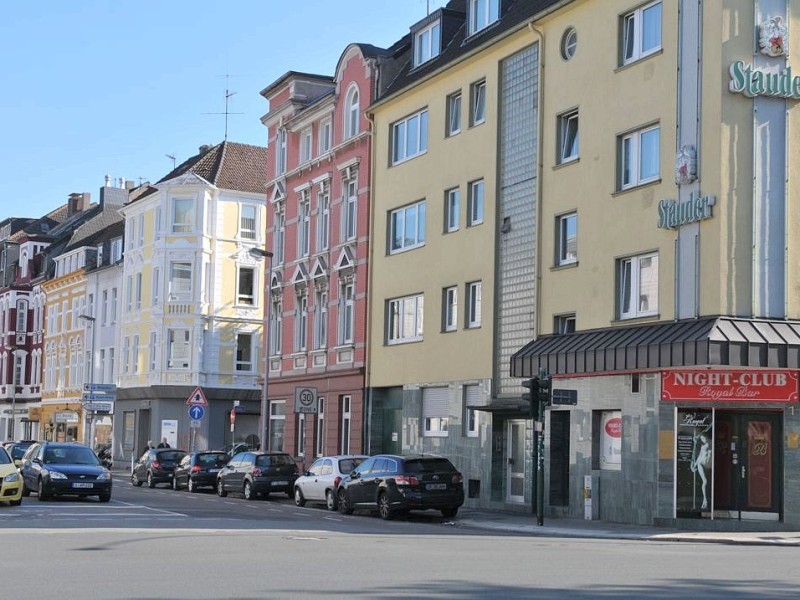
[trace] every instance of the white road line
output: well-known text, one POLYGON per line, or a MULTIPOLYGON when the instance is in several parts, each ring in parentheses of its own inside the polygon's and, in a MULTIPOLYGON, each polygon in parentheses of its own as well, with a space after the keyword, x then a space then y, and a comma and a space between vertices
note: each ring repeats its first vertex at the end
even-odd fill
POLYGON ((307 517, 313 517, 314 515, 308 512, 298 512, 296 511, 292 513, 295 515, 307 517))

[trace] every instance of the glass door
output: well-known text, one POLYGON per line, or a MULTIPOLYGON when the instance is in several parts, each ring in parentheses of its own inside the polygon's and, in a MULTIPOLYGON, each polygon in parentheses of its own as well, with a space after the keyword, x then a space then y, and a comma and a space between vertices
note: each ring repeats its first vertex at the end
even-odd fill
POLYGON ((525 442, 525 421, 521 420, 509 420, 508 426, 507 469, 507 480, 508 484, 507 493, 507 501, 515 503, 524 503, 525 476, 525 458, 524 454, 525 442))

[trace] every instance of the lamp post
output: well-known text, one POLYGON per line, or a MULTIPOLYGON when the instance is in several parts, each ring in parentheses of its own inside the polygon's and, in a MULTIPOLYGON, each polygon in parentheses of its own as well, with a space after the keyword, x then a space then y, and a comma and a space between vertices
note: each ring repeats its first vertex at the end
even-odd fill
POLYGON ((16 396, 17 374, 17 349, 13 346, 6 348, 10 351, 11 361, 11 384, 10 388, 11 392, 11 402, 12 406, 11 411, 10 436, 10 440, 13 441, 16 439, 15 432, 16 408, 16 396))
POLYGON ((265 304, 264 313, 264 323, 263 327, 265 343, 264 344, 264 363, 263 392, 261 400, 260 436, 261 440, 261 450, 268 450, 267 435, 268 415, 269 373, 270 337, 271 299, 270 294, 269 295, 271 283, 273 264, 273 253, 269 251, 254 247, 249 250, 249 254, 253 257, 259 259, 268 258, 268 275, 265 282, 264 289, 264 300, 265 304))
MULTIPOLYGON (((94 344, 95 328, 95 317, 88 315, 82 314, 77 316, 78 318, 87 322, 92 327, 91 343, 88 368, 88 383, 93 383, 94 344)), ((85 445, 93 447, 94 433, 94 416, 91 411, 87 411, 89 423, 88 440, 87 439, 87 430, 84 424, 83 436, 85 445)))

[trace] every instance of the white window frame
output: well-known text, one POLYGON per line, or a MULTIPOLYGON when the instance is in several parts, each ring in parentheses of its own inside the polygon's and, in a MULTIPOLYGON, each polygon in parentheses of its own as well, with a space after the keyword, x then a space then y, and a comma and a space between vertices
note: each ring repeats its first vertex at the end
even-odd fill
POLYGON ((303 352, 307 350, 308 326, 308 296, 304 293, 296 295, 295 318, 295 327, 294 352, 303 352))
POLYGON ((424 333, 424 298, 422 294, 390 299, 387 303, 386 326, 386 337, 388 345, 392 345, 422 341, 424 333))
POLYGON ((451 286, 443 289, 443 331, 448 332, 456 331, 458 326, 458 286, 451 286))
POLYGON ((463 391, 464 409, 463 423, 464 421, 464 433, 466 437, 476 438, 479 436, 480 414, 474 407, 477 406, 480 396, 480 386, 477 384, 464 385, 463 391))
POLYGON ((142 302, 143 285, 142 278, 142 272, 136 272, 136 282, 135 307, 136 311, 141 310, 142 302))
POLYGON ((624 258, 617 260, 617 298, 619 318, 623 320, 658 315, 659 260, 658 253, 654 252, 624 258), (653 269, 654 281, 646 282, 641 271, 646 268, 653 269), (650 287, 649 293, 642 293, 644 290, 643 286, 650 287))
POLYGON ((318 134, 319 139, 318 150, 318 154, 322 155, 330 151, 332 146, 331 144, 332 136, 332 120, 328 118, 320 122, 318 134))
POLYGON ((313 141, 312 128, 308 127, 300 133, 299 163, 302 164, 310 162, 313 157, 313 141))
POLYGON ((269 415, 269 445, 268 449, 271 451, 283 451, 284 447, 286 411, 286 404, 285 400, 270 400, 269 415), (281 426, 279 431, 277 426, 279 422, 281 426))
POLYGON ((152 302, 153 306, 158 306, 161 302, 161 268, 157 266, 153 268, 152 279, 152 302))
POLYGON ((115 264, 122 259, 123 253, 123 242, 122 238, 116 238, 111 240, 110 245, 110 263, 115 264))
POLYGON ((239 233, 239 237, 243 239, 252 240, 257 240, 258 224, 258 210, 255 205, 245 204, 240 205, 239 233))
POLYGON ((342 395, 340 402, 340 428, 339 453, 345 455, 350 454, 350 441, 352 418, 352 396, 348 395, 342 395))
POLYGON ((282 310, 283 304, 280 296, 272 296, 269 301, 271 302, 271 306, 269 326, 270 352, 271 356, 278 356, 281 354, 282 344, 282 310))
POLYGON ((150 332, 149 351, 149 357, 150 371, 154 373, 157 369, 157 351, 158 347, 157 340, 157 332, 150 332))
POLYGON ((428 113, 427 109, 423 109, 392 124, 392 142, 391 146, 392 164, 397 165, 427 152, 427 145, 428 113), (413 141, 408 135, 409 130, 414 133, 413 141))
POLYGON ((460 207, 461 203, 460 198, 460 188, 456 187, 445 191, 445 229, 448 234, 459 230, 460 226, 460 207))
POLYGON ((288 133, 285 129, 281 128, 276 131, 276 146, 275 161, 276 175, 281 175, 287 172, 287 141, 288 133))
POLYGON ((651 55, 661 50, 662 45, 663 8, 661 0, 658 0, 642 6, 622 16, 621 21, 621 55, 623 65, 629 64, 651 55), (651 46, 645 48, 645 19, 650 15, 658 17, 657 28, 657 38, 651 46))
POLYGON ((319 396, 317 404, 316 431, 316 456, 320 457, 325 454, 325 414, 324 410, 325 406, 325 398, 319 396))
POLYGON ((194 198, 187 198, 173 197, 171 207, 172 223, 171 230, 173 234, 190 233, 194 230, 195 224, 195 202, 194 198))
POLYGON ((461 132, 462 94, 460 90, 447 96, 447 108, 446 106, 447 115, 446 136, 451 137, 456 135, 461 132))
POLYGON ((349 282, 341 283, 340 290, 340 307, 339 330, 338 343, 341 345, 353 343, 354 336, 355 300, 355 287, 353 283, 349 282))
POLYGON ((441 50, 441 24, 439 20, 436 20, 414 34, 414 67, 418 67, 439 55, 441 50))
POLYGON ((660 125, 657 124, 633 131, 619 137, 619 148, 618 152, 619 162, 619 188, 623 190, 646 184, 660 179, 660 125), (642 139, 653 134, 655 133, 657 155, 655 161, 656 172, 649 174, 642 173, 643 166, 649 163, 652 159, 643 155, 649 145, 642 143, 642 139))
POLYGON ((472 227, 483 223, 484 215, 485 183, 483 179, 479 179, 469 183, 468 206, 468 219, 467 226, 472 227))
POLYGON ((327 348, 328 320, 328 295, 327 290, 322 289, 315 292, 314 313, 314 333, 313 348, 316 350, 327 348))
POLYGON ((556 262, 557 266, 563 266, 577 263, 577 237, 578 219, 577 212, 573 212, 556 217, 556 231, 557 249, 556 262), (570 237, 575 238, 570 248, 570 237), (574 233, 570 234, 571 229, 574 233))
POLYGON ((487 101, 486 79, 472 83, 470 89, 471 106, 470 115, 470 125, 473 127, 484 123, 486 119, 487 101))
POLYGON ((344 189, 344 205, 342 213, 342 241, 348 241, 356 239, 357 235, 357 195, 358 191, 356 178, 343 181, 344 189))
POLYGON ((466 315, 466 329, 481 328, 482 314, 482 282, 480 281, 466 283, 466 294, 467 300, 466 315))
POLYGON ((425 245, 426 229, 426 200, 422 200, 389 212, 389 253, 394 254, 420 247, 425 245), (413 230, 409 235, 408 226, 413 219, 413 230))
POLYGON ((250 332, 238 332, 236 336, 236 346, 234 360, 234 370, 237 372, 252 372, 254 365, 254 335, 250 332), (240 350, 247 350, 249 358, 249 360, 245 360, 241 357, 240 350), (247 342, 243 347, 242 342, 247 342))
POLYGON ((110 323, 114 325, 117 321, 118 305, 118 288, 114 287, 111 291, 111 304, 110 323))
POLYGON ((168 353, 167 368, 173 370, 189 370, 191 363, 191 341, 190 330, 186 329, 168 329, 168 353))
POLYGON ((558 164, 565 164, 579 159, 579 114, 578 109, 574 109, 558 116, 558 146, 559 150, 558 159, 558 164))
POLYGON ((297 239, 297 249, 298 257, 305 257, 310 254, 311 214, 311 206, 308 189, 301 192, 298 204, 298 221, 297 228, 298 232, 297 239))
POLYGON ((554 318, 554 334, 560 335, 564 335, 576 332, 576 317, 575 313, 568 313, 570 314, 556 315, 554 318))
POLYGON ((305 457, 306 431, 306 413, 298 413, 296 419, 296 424, 297 428, 296 433, 296 448, 298 457, 305 457))
POLYGON ((422 388, 422 410, 423 432, 423 437, 448 437, 449 413, 449 401, 447 388, 422 388))
POLYGON ((138 373, 139 357, 139 338, 138 334, 132 337, 132 349, 131 353, 132 355, 132 359, 131 372, 134 374, 138 373))
POLYGON ((170 275, 169 284, 170 282, 169 297, 169 301, 189 301, 193 298, 194 282, 194 277, 193 266, 191 262, 183 261, 172 261, 170 264, 170 275), (175 289, 175 284, 179 279, 175 276, 179 273, 184 274, 188 274, 188 278, 181 276, 180 281, 188 281, 187 289, 175 289))
POLYGON ((285 207, 283 203, 276 206, 275 217, 274 240, 274 244, 273 249, 275 264, 282 265, 285 260, 285 237, 286 230, 285 207))
POLYGON ((236 302, 238 305, 249 306, 256 306, 257 274, 257 269, 253 267, 239 265, 237 272, 237 291, 236 302), (249 272, 252 276, 250 289, 248 294, 246 289, 243 294, 242 286, 245 280, 242 276, 244 271, 249 272))
POLYGON ((353 85, 348 90, 344 110, 344 140, 350 139, 356 136, 359 131, 360 106, 359 93, 357 86, 353 85))
POLYGON ((500 0, 469 0, 469 35, 473 35, 484 29, 499 19, 500 5, 500 0))
POLYGON ((316 241, 316 250, 320 252, 328 249, 330 242, 330 189, 327 183, 323 183, 317 194, 317 212, 316 241))

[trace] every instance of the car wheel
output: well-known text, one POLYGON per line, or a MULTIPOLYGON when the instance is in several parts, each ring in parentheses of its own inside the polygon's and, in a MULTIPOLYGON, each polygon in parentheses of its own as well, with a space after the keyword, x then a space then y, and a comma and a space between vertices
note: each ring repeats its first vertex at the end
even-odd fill
POLYGON ((456 516, 458 511, 458 507, 447 507, 449 508, 445 508, 441 509, 441 510, 443 517, 448 518, 452 518, 456 516))
POLYGON ((338 509, 341 514, 348 515, 352 514, 354 510, 352 507, 348 497, 344 490, 340 490, 337 497, 338 499, 338 509))
POLYGON ((327 510, 332 511, 337 510, 337 505, 336 496, 333 490, 326 490, 326 504, 327 510))
POLYGON ((294 496, 295 504, 299 507, 305 506, 306 502, 302 492, 299 487, 295 487, 294 492, 294 496))
POLYGON ((178 491, 179 489, 178 483, 176 478, 174 477, 173 477, 171 486, 174 491, 178 491))
POLYGON ((389 502, 388 495, 385 493, 381 493, 378 498, 378 511, 381 519, 385 520, 389 520, 393 519, 394 515, 389 502))
POLYGON ((187 488, 188 492, 193 493, 197 492, 197 488, 193 480, 192 480, 190 476, 187 481, 187 488))
POLYGON ((225 491, 223 481, 220 479, 218 479, 217 484, 217 495, 220 497, 226 497, 227 495, 227 491, 225 491))
POLYGON ((147 477, 147 484, 150 489, 155 488, 156 484, 154 480, 151 472, 148 472, 147 477))
POLYGON ((45 501, 50 499, 50 495, 48 494, 46 490, 42 479, 39 479, 38 490, 38 497, 39 501, 45 501))
POLYGON ((142 486, 143 482, 141 481, 136 473, 131 474, 131 482, 133 486, 140 487, 142 486))
POLYGON ((100 494, 99 497, 99 501, 102 503, 106 503, 110 502, 111 497, 111 493, 106 493, 104 494, 100 494))
POLYGON ((245 481, 244 485, 243 494, 246 501, 255 500, 257 495, 253 490, 252 485, 250 481, 245 481))
POLYGON ((20 506, 22 502, 22 500, 21 498, 17 500, 13 500, 9 502, 10 506, 20 506))

